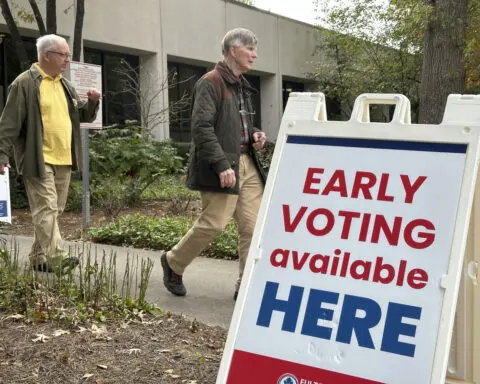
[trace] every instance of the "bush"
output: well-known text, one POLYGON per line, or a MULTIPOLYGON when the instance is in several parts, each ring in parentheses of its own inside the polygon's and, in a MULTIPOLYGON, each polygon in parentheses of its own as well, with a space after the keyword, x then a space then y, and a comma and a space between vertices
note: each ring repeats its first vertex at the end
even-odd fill
POLYGON ((183 159, 177 155, 177 149, 173 146, 171 141, 165 141, 161 142, 148 140, 141 136, 138 127, 131 127, 127 129, 109 129, 97 132, 92 138, 90 146, 90 165, 92 192, 92 199, 101 207, 109 207, 108 216, 120 210, 123 205, 135 205, 144 191, 161 176, 179 173, 183 168, 183 159), (112 188, 112 180, 116 180, 115 185, 120 185, 121 195, 117 189, 112 188), (108 198, 105 203, 100 202, 104 198, 108 198), (118 198, 117 202, 113 201, 118 198))
POLYGON ((82 210, 83 187, 82 181, 76 180, 71 180, 69 187, 69 192, 66 206, 64 211, 73 211, 78 212, 82 210))
POLYGON ((267 174, 268 175, 269 170, 271 163, 271 162, 275 148, 275 143, 268 141, 267 141, 264 146, 264 150, 257 151, 257 156, 262 167, 266 175, 267 174))
POLYGON ((16 171, 12 171, 13 167, 12 165, 9 179, 10 185, 10 191, 11 207, 14 209, 24 209, 29 207, 28 199, 27 195, 23 181, 23 177, 16 174, 16 171))
POLYGON ((184 175, 166 175, 160 177, 145 190, 142 196, 142 199, 149 200, 170 201, 174 199, 185 200, 196 200, 200 198, 200 192, 191 190, 185 186, 184 175))
POLYGON ((125 189, 126 185, 122 183, 117 179, 113 177, 98 180, 90 186, 92 205, 102 210, 105 216, 110 219, 116 218, 124 207, 126 194, 125 189))
MULTIPOLYGON (((183 236, 189 229, 193 223, 192 219, 174 217, 155 218, 138 215, 128 215, 105 227, 88 229, 88 233, 91 239, 96 242, 121 246, 130 246, 138 248, 147 248, 157 250, 167 250, 172 248, 183 236)), ((231 222, 223 233, 206 248, 201 254, 204 256, 227 259, 232 259, 237 257, 237 251, 238 237, 235 223, 231 222)))

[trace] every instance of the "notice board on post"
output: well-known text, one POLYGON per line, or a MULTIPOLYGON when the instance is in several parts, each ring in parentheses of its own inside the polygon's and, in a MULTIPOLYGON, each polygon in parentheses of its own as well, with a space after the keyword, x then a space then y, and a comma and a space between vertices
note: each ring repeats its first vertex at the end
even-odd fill
MULTIPOLYGON (((70 65, 69 72, 70 80, 75 88, 79 96, 83 100, 88 100, 87 93, 90 89, 97 89, 102 95, 102 66, 98 65, 79 62, 71 62, 70 65)), ((96 118, 92 123, 81 123, 81 128, 98 129, 102 129, 102 101, 99 104, 99 109, 97 113, 96 118)))
MULTIPOLYGON (((240 292, 231 324, 217 383, 338 384, 388 383, 438 384, 445 381, 456 303, 479 159, 480 124, 461 124, 462 116, 439 125, 410 125, 410 102, 402 95, 361 95, 357 99, 349 122, 330 122, 326 120, 325 97, 320 93, 297 93, 290 96, 282 121, 240 292), (396 104, 391 123, 370 123, 369 104, 396 104)), ((450 95, 444 115, 452 115, 462 103, 462 95, 450 95)), ((461 114, 470 113, 466 107, 461 114)))

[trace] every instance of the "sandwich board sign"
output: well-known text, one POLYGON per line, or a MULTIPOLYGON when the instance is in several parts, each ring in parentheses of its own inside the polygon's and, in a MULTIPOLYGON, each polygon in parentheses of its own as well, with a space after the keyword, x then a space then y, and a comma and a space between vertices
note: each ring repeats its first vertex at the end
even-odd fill
POLYGON ((11 215, 10 198, 9 177, 8 168, 5 168, 5 173, 2 175, 0 175, 0 222, 5 222, 11 224, 11 215))
POLYGON ((359 384, 390 383, 438 384, 445 381, 456 304, 479 158, 480 124, 462 124, 462 114, 474 113, 463 102, 464 96, 450 95, 445 114, 451 117, 453 109, 463 112, 439 125, 410 125, 410 104, 406 96, 393 94, 365 94, 357 98, 350 122, 330 122, 326 120, 325 97, 319 93, 298 93, 290 96, 282 121, 240 292, 234 313, 216 384, 264 383, 281 384, 359 384), (370 123, 369 104, 395 104, 395 111, 391 123, 370 123))

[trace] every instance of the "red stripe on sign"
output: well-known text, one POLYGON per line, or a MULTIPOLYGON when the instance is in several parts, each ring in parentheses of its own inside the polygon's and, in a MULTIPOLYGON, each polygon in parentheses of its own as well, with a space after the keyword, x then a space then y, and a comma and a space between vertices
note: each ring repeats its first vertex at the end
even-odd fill
POLYGON ((300 364, 237 350, 234 350, 227 381, 227 384, 243 384, 247 383, 264 384, 383 384, 379 382, 361 378, 300 364))

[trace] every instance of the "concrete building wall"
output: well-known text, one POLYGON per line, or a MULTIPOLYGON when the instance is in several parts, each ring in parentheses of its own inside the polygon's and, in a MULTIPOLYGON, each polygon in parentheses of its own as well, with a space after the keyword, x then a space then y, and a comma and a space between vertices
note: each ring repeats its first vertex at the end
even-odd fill
MULTIPOLYGON (((148 66, 149 72, 156 71, 159 77, 167 77, 167 63, 169 59, 194 63, 201 63, 205 68, 212 67, 221 57, 221 40, 227 30, 241 26, 250 29, 255 32, 259 40, 258 58, 251 73, 260 77, 261 89, 261 127, 274 139, 278 130, 283 109, 282 102, 282 80, 285 76, 301 81, 306 81, 306 75, 312 68, 309 62, 315 49, 315 36, 312 26, 227 0, 143 0, 139 2, 128 0, 102 0, 93 2, 86 2, 86 8, 83 33, 85 47, 139 55, 142 63, 148 66)), ((72 42, 74 22, 74 8, 71 0, 57 0, 57 32, 72 42), (62 11, 68 8, 67 14, 62 11)), ((36 24, 20 23, 22 34, 34 37, 38 36, 36 24)), ((154 135, 160 138, 168 138, 168 126, 159 126, 154 135)), ((168 101, 168 93, 159 99, 158 108, 162 110, 168 101)), ((29 9, 28 0, 19 0, 18 5, 29 9)), ((0 17, 0 31, 7 31, 4 20, 0 17)))

